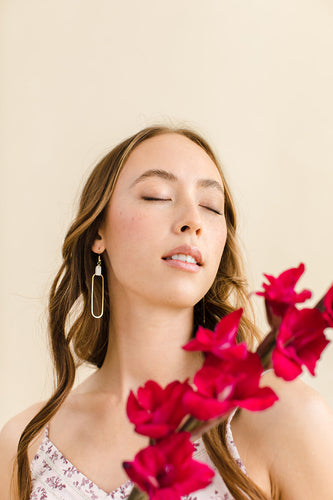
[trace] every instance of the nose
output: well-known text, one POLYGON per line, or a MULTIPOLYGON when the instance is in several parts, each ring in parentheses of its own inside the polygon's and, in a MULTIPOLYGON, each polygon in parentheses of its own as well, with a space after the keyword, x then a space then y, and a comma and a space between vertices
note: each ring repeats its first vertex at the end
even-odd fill
POLYGON ((202 223, 198 207, 191 203, 186 204, 188 205, 182 207, 178 213, 178 217, 177 217, 174 225, 174 229, 176 233, 182 233, 186 232, 191 233, 195 233, 198 237, 201 233, 202 229, 202 223))

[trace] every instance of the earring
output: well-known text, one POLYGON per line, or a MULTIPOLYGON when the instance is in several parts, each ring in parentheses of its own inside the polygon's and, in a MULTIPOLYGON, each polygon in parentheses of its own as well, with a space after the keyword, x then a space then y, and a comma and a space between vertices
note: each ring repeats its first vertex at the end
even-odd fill
POLYGON ((95 272, 92 277, 91 290, 91 313, 93 317, 98 319, 102 317, 104 312, 104 278, 102 274, 101 262, 101 258, 99 254, 97 264, 95 268, 95 272), (94 282, 96 277, 100 277, 102 281, 102 292, 101 309, 101 313, 98 315, 95 314, 94 309, 94 282))
POLYGON ((205 295, 202 300, 203 314, 202 313, 203 319, 203 325, 204 327, 206 322, 205 317, 205 295))

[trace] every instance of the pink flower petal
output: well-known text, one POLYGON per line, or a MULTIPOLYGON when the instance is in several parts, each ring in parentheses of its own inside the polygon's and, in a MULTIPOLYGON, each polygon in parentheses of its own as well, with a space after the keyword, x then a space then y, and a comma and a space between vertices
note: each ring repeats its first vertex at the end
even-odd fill
POLYGON ((223 401, 221 402, 216 399, 212 398, 206 398, 198 394, 193 392, 192 394, 189 393, 185 395, 184 404, 188 412, 189 413, 199 420, 205 421, 221 416, 225 414, 234 406, 228 401, 223 401))
POLYGON ((253 411, 260 411, 268 408, 274 404, 279 398, 271 388, 267 387, 263 387, 258 390, 255 395, 252 396, 247 399, 236 401, 237 405, 248 410, 253 411))
POLYGON ((138 389, 138 395, 137 399, 132 391, 130 394, 127 403, 127 412, 129 420, 134 423, 136 432, 141 433, 154 439, 159 439, 175 431, 186 415, 186 411, 182 403, 184 394, 188 391, 193 391, 187 380, 184 382, 175 381, 169 384, 163 390, 156 382, 152 381, 146 382, 145 386, 138 389))
POLYGON ((146 421, 149 417, 147 413, 142 411, 142 407, 139 404, 133 392, 134 391, 131 391, 127 401, 126 412, 127 410, 127 415, 129 419, 132 423, 142 423, 146 421))
POLYGON ((277 375, 287 380, 292 380, 301 374, 303 364, 307 367, 311 374, 314 375, 317 361, 320 357, 321 353, 328 343, 324 333, 326 323, 322 315, 319 310, 306 308, 299 310, 295 307, 291 306, 283 319, 276 339, 276 346, 272 355, 273 366, 277 375))
POLYGON ((272 361, 274 370, 277 376, 282 378, 287 381, 293 380, 299 376, 302 372, 302 370, 298 363, 290 359, 281 353, 278 349, 274 349, 272 356, 272 361))
POLYGON ((257 292, 257 295, 264 296, 269 305, 268 311, 270 315, 268 319, 270 325, 275 324, 274 315, 281 316, 281 317, 285 315, 289 306, 298 303, 303 302, 310 298, 312 294, 309 290, 304 290, 299 293, 295 292, 294 287, 306 268, 302 262, 298 267, 289 269, 283 272, 276 278, 267 274, 263 274, 268 280, 270 284, 263 283, 264 292, 257 292))
POLYGON ((161 488, 163 489, 156 490, 156 491, 153 496, 150 497, 150 500, 181 500, 181 496, 178 492, 176 488, 161 488))
POLYGON ((201 351, 207 353, 213 352, 215 354, 223 357, 225 352, 229 349, 236 346, 236 338, 240 320, 244 309, 239 309, 230 313, 220 320, 213 332, 200 326, 197 331, 195 339, 193 339, 185 345, 182 348, 189 351, 201 351))
POLYGON ((158 442, 153 446, 149 446, 138 453, 133 462, 126 462, 123 464, 130 478, 144 491, 146 491, 151 499, 174 499, 191 493, 206 486, 210 483, 214 473, 207 465, 193 460, 192 455, 195 447, 190 441, 190 433, 180 432, 158 442))
POLYGON ((172 430, 169 424, 155 424, 149 423, 147 424, 140 424, 136 425, 135 430, 137 433, 154 439, 158 439, 163 437, 169 434, 172 430))
POLYGON ((193 479, 195 476, 196 480, 195 491, 199 490, 208 486, 211 482, 214 476, 214 471, 207 465, 203 463, 199 462, 193 460, 187 468, 186 473, 181 481, 181 485, 182 495, 187 495, 193 492, 193 479))
POLYGON ((217 325, 215 329, 215 334, 217 338, 222 344, 226 343, 230 345, 234 344, 236 340, 237 331, 239 326, 240 320, 243 313, 243 309, 241 308, 230 313, 221 320, 217 325))

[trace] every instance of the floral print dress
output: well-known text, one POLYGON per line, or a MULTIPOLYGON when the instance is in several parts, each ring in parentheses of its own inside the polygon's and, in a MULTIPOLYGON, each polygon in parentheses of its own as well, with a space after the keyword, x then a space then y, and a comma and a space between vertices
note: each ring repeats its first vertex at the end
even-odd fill
MULTIPOLYGON (((134 484, 129 480, 111 492, 107 492, 101 489, 83 474, 72 464, 62 454, 50 440, 48 434, 48 430, 46 426, 44 438, 31 464, 32 482, 32 492, 29 500, 52 500, 56 499, 65 500, 126 500, 134 484)), ((184 498, 188 500, 234 500, 207 453, 201 438, 195 442, 196 450, 193 455, 197 460, 208 464, 216 473, 210 485, 184 498)), ((229 417, 227 427, 227 444, 230 452, 243 472, 246 473, 246 469, 240 458, 232 436, 230 425, 234 412, 229 417)))

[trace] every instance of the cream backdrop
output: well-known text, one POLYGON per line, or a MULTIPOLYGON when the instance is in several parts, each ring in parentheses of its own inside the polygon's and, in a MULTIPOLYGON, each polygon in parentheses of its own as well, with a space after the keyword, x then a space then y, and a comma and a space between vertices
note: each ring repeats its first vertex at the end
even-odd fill
MULTIPOLYGON (((59 264, 62 241, 75 209, 80 189, 96 161, 116 143, 144 126, 163 121, 191 126, 203 133, 213 145, 223 163, 238 209, 240 233, 247 263, 251 289, 260 289, 263 271, 276 274, 303 261, 308 267, 299 287, 309 287, 314 295, 311 305, 326 291, 333 278, 332 260, 333 122, 333 3, 329 0, 237 0, 133 0, 119 1, 57 0, 2 0, 0 8, 1 28, 1 234, 1 424, 19 411, 50 394, 52 383, 52 369, 47 349, 45 308, 50 284, 59 264)), ((305 380, 319 390, 333 406, 333 345, 324 354, 315 380, 306 375, 305 380)), ((255 301, 259 324, 266 330, 262 301, 255 301)))

